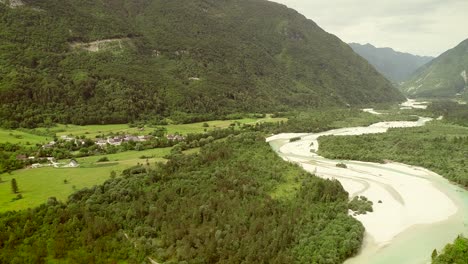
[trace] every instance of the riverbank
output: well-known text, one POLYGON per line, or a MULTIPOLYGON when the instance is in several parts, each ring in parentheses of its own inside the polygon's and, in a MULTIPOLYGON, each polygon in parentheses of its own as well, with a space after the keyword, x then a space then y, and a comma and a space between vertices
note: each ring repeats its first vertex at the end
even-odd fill
MULTIPOLYGON (((267 141, 276 146, 277 152, 286 160, 300 164, 304 169, 320 177, 339 180, 350 196, 363 195, 370 199, 374 204, 374 212, 364 215, 355 216, 366 227, 366 236, 361 255, 350 260, 346 263, 370 263, 367 259, 392 243, 396 237, 417 226, 434 224, 448 219, 457 214, 458 208, 456 204, 445 188, 441 188, 435 181, 444 180, 441 176, 422 168, 396 163, 381 164, 351 161, 343 161, 346 165, 346 169, 336 167, 337 163, 341 161, 328 160, 315 154, 319 148, 317 138, 324 135, 356 135, 386 132, 389 127, 406 127, 421 126, 431 119, 423 118, 416 122, 384 122, 375 124, 368 127, 361 127, 338 129, 321 133, 304 135, 282 134, 268 138, 267 141), (301 140, 289 143, 289 138, 300 136, 301 140)), ((423 258, 428 257, 430 253, 428 250, 423 258)))

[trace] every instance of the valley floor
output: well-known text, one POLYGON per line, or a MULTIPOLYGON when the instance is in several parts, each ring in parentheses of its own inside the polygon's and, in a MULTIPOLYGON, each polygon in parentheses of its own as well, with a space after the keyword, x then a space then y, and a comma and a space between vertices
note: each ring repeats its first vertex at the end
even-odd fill
MULTIPOLYGON (((9 173, 0 174, 0 213, 2 212, 32 208, 46 202, 49 197, 54 197, 61 201, 66 201, 67 197, 78 190, 101 184, 110 177, 111 172, 115 172, 116 175, 120 175, 122 171, 138 164, 149 164, 154 165, 155 162, 165 161, 164 157, 169 154, 172 147, 150 149, 139 151, 126 151, 113 154, 107 154, 76 158, 79 168, 57 168, 49 167, 33 169, 29 167, 9 173), (17 194, 12 193, 10 183, 13 178, 17 179, 22 199, 15 199, 17 194), (106 162, 99 162, 98 160, 105 157, 109 160, 106 162)), ((58 125, 52 128, 38 128, 32 131, 12 130, 0 129, 0 143, 20 144, 24 146, 33 147, 37 144, 41 145, 53 140, 53 136, 39 135, 42 133, 51 133, 57 136, 85 137, 94 140, 98 135, 114 133, 146 135, 155 129, 147 126, 142 129, 131 127, 127 124, 115 124, 113 125, 91 125, 87 126, 65 125, 58 125)), ((168 134, 177 134, 186 135, 192 133, 202 133, 219 129, 228 128, 232 123, 245 124, 254 124, 258 123, 286 121, 286 118, 274 118, 268 115, 264 118, 250 117, 241 119, 229 120, 218 120, 186 124, 178 124, 159 126, 165 128, 168 134)), ((70 159, 57 162, 68 163, 70 159)), ((198 149, 192 149, 184 152, 188 153, 198 149)))

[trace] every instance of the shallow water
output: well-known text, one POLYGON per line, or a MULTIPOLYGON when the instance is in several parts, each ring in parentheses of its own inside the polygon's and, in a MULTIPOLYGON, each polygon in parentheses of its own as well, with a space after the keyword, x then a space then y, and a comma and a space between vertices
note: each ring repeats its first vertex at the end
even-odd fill
MULTIPOLYGON (((414 177, 423 178, 431 182, 432 185, 451 199, 458 209, 458 211, 447 219, 440 222, 430 224, 413 226, 400 233, 384 246, 378 246, 366 232, 362 249, 359 255, 344 262, 348 264, 423 264, 430 263, 430 257, 434 248, 440 252, 446 244, 451 242, 460 234, 468 235, 468 191, 450 183, 449 181, 434 173, 428 173, 427 175, 421 176, 406 174, 410 177, 414 177)), ((270 140, 271 147, 281 156, 286 159, 302 159, 312 163, 317 163, 328 162, 333 164, 338 161, 329 160, 311 153, 307 153, 299 149, 286 153, 280 151, 281 147, 289 143, 288 139, 279 139, 270 140)), ((367 128, 357 128, 359 134, 376 133, 382 133, 377 128, 390 127, 388 126, 398 127, 398 122, 387 122, 372 125, 367 128)), ((320 133, 320 135, 342 135, 354 130, 355 128, 349 128, 329 131, 320 133)), ((376 163, 358 163, 362 166, 366 166, 381 170, 386 170, 391 172, 391 168, 385 167, 385 165, 376 163)), ((304 141, 312 139, 318 134, 309 134, 306 136, 301 135, 304 141)), ((417 122, 414 122, 414 126, 419 126, 424 124, 429 119, 422 119, 417 122)), ((349 161, 343 161, 346 165, 351 165, 359 162, 349 161)), ((424 207, 431 211, 431 204, 428 204, 424 207)), ((316 149, 318 144, 314 140, 316 149)))

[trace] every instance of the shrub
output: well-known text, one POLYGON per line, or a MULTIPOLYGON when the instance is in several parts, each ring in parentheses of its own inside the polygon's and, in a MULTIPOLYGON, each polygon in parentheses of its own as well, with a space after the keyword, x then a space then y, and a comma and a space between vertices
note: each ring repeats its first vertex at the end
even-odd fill
POLYGON ((301 137, 294 137, 290 139, 289 142, 293 142, 301 140, 301 137))
POLYGON ((341 162, 341 163, 336 164, 336 167, 343 168, 347 168, 347 165, 341 162))
POLYGON ((98 162, 108 162, 109 161, 108 157, 101 157, 101 158, 96 161, 98 162))
POLYGON ((368 212, 373 212, 373 207, 372 209, 373 202, 368 200, 365 196, 355 196, 350 202, 348 206, 348 208, 357 214, 365 214, 368 212))
POLYGON ((22 194, 17 194, 15 198, 12 199, 12 201, 16 201, 22 199, 23 198, 22 194))

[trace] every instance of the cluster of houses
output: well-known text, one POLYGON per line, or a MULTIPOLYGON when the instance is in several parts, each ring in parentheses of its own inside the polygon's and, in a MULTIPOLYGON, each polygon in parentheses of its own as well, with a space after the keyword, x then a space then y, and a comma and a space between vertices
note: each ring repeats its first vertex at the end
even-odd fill
MULTIPOLYGON (((85 144, 85 140, 84 139, 80 139, 74 138, 70 136, 61 136, 60 139, 66 142, 70 142, 74 141, 75 145, 83 145, 85 144)), ((42 146, 42 147, 46 149, 49 148, 53 148, 57 143, 56 141, 52 141, 48 143, 42 146)))
MULTIPOLYGON (((129 141, 138 142, 143 142, 148 141, 154 138, 153 136, 149 135, 140 136, 130 135, 124 135, 126 136, 121 136, 109 137, 106 139, 97 139, 95 142, 97 145, 103 147, 107 145, 107 144, 111 145, 118 146, 125 142, 131 142, 129 141)), ((177 135, 170 134, 166 136, 166 138, 171 141, 181 141, 185 140, 185 136, 177 135)))
MULTIPOLYGON (((72 159, 67 163, 62 163, 56 162, 55 158, 51 157, 47 157, 46 160, 47 158, 48 163, 34 163, 29 167, 33 169, 45 167, 64 168, 76 168, 80 166, 80 165, 76 160, 72 159)), ((29 159, 30 160, 34 160, 37 158, 33 157, 26 157, 28 158, 21 157, 17 157, 17 158, 25 160, 29 159)))
MULTIPOLYGON (((98 138, 94 140, 95 144, 101 147, 105 147, 107 144, 115 146, 119 146, 123 143, 132 141, 133 142, 143 142, 151 140, 154 137, 150 135, 137 136, 135 135, 119 135, 115 136, 106 138, 98 138)), ((73 142, 77 145, 84 145, 86 140, 82 139, 78 139, 70 136, 61 136, 60 139, 66 142, 73 142)), ((183 141, 186 139, 184 136, 175 134, 169 134, 165 137, 171 141, 183 141)), ((46 149, 49 148, 53 148, 57 143, 55 140, 41 146, 46 149)))
MULTIPOLYGON (((154 138, 152 135, 137 136, 135 135, 119 135, 117 136, 109 137, 106 139, 102 138, 98 138, 94 141, 96 145, 101 147, 105 147, 109 144, 110 145, 119 146, 123 143, 128 142, 143 142, 148 141, 154 138)), ((47 159, 48 163, 35 163, 30 166, 30 168, 52 167, 57 168, 75 168, 80 166, 77 161, 72 159, 67 163, 57 163, 53 157, 48 157, 47 159)), ((73 142, 77 145, 83 145, 86 143, 85 139, 80 139, 69 136, 61 136, 60 139, 66 142, 73 142)), ((176 134, 166 134, 166 139, 170 141, 183 141, 186 139, 184 136, 176 134)), ((29 157, 25 155, 18 155, 16 159, 25 161, 30 160, 32 161, 37 159, 34 157, 29 157)), ((44 148, 52 148, 59 142, 52 141, 42 146, 44 148)))
POLYGON ((103 138, 96 139, 95 143, 99 146, 103 147, 107 145, 107 144, 116 146, 120 146, 122 143, 127 142, 133 141, 134 142, 144 142, 152 139, 154 137, 150 135, 141 136, 127 135, 124 136, 119 136, 109 137, 106 139, 101 139, 103 138))

